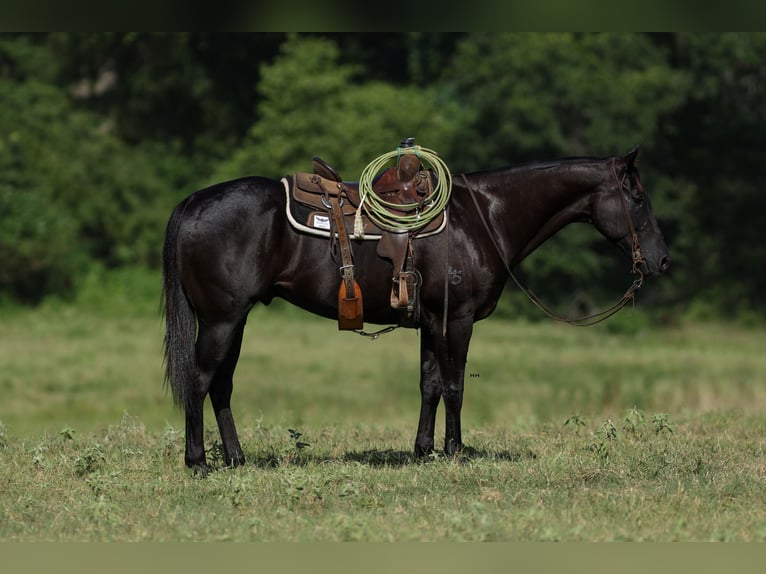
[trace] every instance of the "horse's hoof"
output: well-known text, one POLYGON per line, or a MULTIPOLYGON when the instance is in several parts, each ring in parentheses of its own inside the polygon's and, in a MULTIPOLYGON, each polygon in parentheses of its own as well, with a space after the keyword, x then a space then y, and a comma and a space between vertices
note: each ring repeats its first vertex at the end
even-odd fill
POLYGON ((231 468, 239 467, 245 465, 245 458, 242 454, 233 458, 231 458, 226 461, 226 465, 231 468))
POLYGON ((419 460, 428 459, 430 458, 434 451, 433 445, 423 447, 416 445, 414 451, 415 458, 419 460))
POLYGON ((194 477, 203 479, 208 477, 212 469, 206 462, 202 462, 191 465, 192 472, 194 477))
POLYGON ((449 441, 445 446, 444 452, 446 456, 453 457, 458 456, 462 453, 464 449, 464 445, 461 443, 457 443, 453 441, 449 441))

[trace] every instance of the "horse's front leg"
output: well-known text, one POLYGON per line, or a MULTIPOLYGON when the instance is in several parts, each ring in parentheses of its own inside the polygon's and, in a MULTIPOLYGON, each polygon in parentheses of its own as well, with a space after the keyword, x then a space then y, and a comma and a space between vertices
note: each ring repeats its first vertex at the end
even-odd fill
POLYGON ((420 382, 421 406, 419 422, 415 444, 415 455, 421 458, 432 453, 434 449, 434 433, 436 413, 442 392, 442 384, 438 361, 435 348, 435 336, 424 329, 421 333, 421 369, 420 382))
POLYGON ((442 343, 437 345, 437 356, 442 377, 442 393, 445 409, 445 454, 452 455, 462 450, 461 415, 464 387, 464 376, 468 350, 473 328, 473 321, 453 321, 448 325, 447 338, 442 343))
POLYGON ((462 449, 461 414, 463 396, 465 367, 468 349, 473 327, 472 320, 450 322, 446 338, 437 328, 435 333, 424 330, 421 334, 421 377, 420 381, 421 405, 419 424, 415 444, 415 455, 423 457, 434 451, 434 431, 437 408, 441 398, 444 399, 446 424, 444 450, 449 456, 462 449))

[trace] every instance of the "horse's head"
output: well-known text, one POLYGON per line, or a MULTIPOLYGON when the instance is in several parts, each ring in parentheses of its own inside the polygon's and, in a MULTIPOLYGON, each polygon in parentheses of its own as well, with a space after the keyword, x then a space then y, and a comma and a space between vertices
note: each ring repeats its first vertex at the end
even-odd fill
POLYGON ((634 261, 634 269, 646 275, 658 275, 667 270, 670 262, 667 246, 652 210, 650 198, 643 188, 635 164, 639 149, 637 148, 622 158, 613 158, 609 164, 610 172, 598 190, 592 205, 592 215, 593 223, 602 234, 617 244, 634 261))

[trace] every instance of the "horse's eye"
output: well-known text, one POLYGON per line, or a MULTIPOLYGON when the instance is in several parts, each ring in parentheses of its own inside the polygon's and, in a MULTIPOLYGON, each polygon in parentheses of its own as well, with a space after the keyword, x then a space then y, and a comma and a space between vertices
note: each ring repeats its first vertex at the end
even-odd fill
POLYGON ((638 192, 633 192, 632 195, 632 199, 634 203, 638 206, 642 206, 644 202, 644 198, 642 193, 638 192))

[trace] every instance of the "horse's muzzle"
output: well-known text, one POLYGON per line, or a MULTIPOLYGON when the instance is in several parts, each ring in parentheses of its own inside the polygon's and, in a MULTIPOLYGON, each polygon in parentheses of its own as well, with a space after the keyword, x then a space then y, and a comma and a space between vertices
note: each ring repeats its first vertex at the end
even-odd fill
POLYGON ((670 257, 666 253, 658 257, 652 257, 643 259, 638 265, 638 270, 646 276, 658 276, 666 272, 670 267, 670 257))

